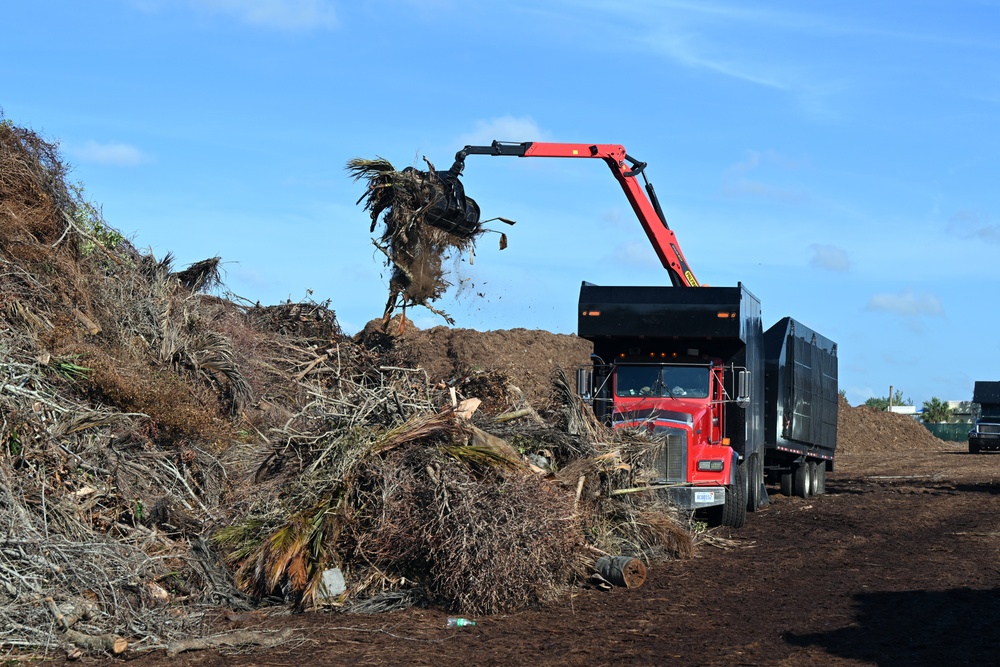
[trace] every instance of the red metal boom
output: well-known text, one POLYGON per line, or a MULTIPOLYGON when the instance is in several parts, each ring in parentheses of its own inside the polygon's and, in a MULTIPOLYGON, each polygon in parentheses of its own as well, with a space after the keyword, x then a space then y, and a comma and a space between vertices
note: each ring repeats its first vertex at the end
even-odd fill
POLYGON ((674 233, 668 226, 659 206, 653 189, 647 180, 645 190, 639 183, 636 177, 642 173, 646 165, 628 156, 623 145, 534 142, 513 143, 494 141, 490 146, 467 146, 458 153, 452 171, 458 174, 463 170, 465 157, 471 154, 502 155, 525 157, 594 158, 603 159, 622 188, 663 266, 669 271, 673 286, 695 287, 699 285, 685 258, 674 233))

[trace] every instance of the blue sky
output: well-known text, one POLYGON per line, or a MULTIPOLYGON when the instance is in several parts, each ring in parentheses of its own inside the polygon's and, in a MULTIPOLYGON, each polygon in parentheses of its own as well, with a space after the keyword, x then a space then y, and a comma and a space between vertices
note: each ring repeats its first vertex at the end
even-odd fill
MULTIPOLYGON (((494 140, 617 143, 650 166, 646 169, 697 278, 714 286, 744 284, 761 299, 766 326, 789 314, 839 343, 840 383, 852 405, 898 388, 917 405, 930 398, 969 400, 975 379, 1000 379, 1000 193, 1000 1, 847 1, 838 3, 548 0, 473 3, 447 0, 94 0, 41 0, 4 7, 0 104, 7 118, 60 142, 64 156, 110 223, 157 256, 173 251, 180 266, 219 254, 231 292, 267 304, 310 297, 330 301, 345 331, 356 332, 384 308, 388 275, 370 238, 368 215, 355 203, 364 191, 343 169, 350 158, 382 156, 400 168, 427 160, 446 168, 462 145, 494 140)), ((518 220, 502 253, 493 234, 481 238, 475 257, 456 260, 452 295, 440 304, 463 328, 574 331, 579 284, 665 284, 669 281, 607 167, 599 161, 470 157, 463 182, 485 214, 518 220)), ((442 323, 425 310, 410 313, 421 328, 442 323)))

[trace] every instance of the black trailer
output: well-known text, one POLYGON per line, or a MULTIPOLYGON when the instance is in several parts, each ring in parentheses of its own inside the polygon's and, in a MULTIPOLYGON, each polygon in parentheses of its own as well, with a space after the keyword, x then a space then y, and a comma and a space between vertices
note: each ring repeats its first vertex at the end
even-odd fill
POLYGON ((826 472, 833 469, 837 437, 838 404, 839 398, 837 348, 835 343, 792 318, 785 316, 764 333, 765 367, 765 420, 766 446, 765 465, 769 481, 780 483, 783 494, 806 497, 824 492, 826 472))
POLYGON ((974 386, 973 403, 979 404, 979 413, 975 423, 969 434, 969 451, 974 454, 986 450, 1000 450, 1000 381, 976 381, 974 386))

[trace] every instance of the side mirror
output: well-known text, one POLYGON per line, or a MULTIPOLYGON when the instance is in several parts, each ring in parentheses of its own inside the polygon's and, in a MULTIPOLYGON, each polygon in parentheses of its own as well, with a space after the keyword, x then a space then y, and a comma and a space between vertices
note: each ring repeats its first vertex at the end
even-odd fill
POLYGON ((737 383, 737 392, 736 403, 741 408, 749 407, 751 395, 751 372, 744 370, 738 372, 737 383))
POLYGON ((582 367, 576 369, 576 382, 577 394, 581 399, 588 400, 592 397, 593 371, 588 368, 582 367))

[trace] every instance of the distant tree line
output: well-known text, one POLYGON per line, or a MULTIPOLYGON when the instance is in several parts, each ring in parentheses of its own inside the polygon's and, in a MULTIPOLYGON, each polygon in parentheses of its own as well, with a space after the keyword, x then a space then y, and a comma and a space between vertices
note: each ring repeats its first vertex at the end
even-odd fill
MULTIPOLYGON (((946 402, 937 397, 933 397, 922 403, 920 418, 923 423, 946 423, 952 419, 955 411, 946 402)), ((892 396, 891 404, 889 396, 879 397, 872 397, 866 400, 864 404, 874 409, 882 411, 888 410, 890 405, 895 406, 913 406, 912 398, 905 397, 902 391, 897 389, 892 396)))

